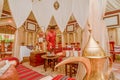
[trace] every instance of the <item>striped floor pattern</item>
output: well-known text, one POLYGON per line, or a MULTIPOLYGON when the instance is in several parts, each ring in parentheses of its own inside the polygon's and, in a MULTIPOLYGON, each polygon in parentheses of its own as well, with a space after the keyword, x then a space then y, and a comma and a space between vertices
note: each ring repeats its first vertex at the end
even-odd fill
POLYGON ((44 77, 45 77, 45 76, 41 74, 30 69, 20 64, 17 68, 17 69, 19 76, 20 80, 38 80, 44 77))

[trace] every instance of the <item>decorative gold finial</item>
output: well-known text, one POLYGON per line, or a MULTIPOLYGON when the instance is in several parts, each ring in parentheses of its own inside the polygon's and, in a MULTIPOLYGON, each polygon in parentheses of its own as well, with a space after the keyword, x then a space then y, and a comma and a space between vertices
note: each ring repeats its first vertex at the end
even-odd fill
POLYGON ((92 31, 92 28, 88 28, 90 29, 88 30, 90 33, 91 35, 92 31))
POLYGON ((89 39, 83 51, 83 56, 85 56, 91 58, 96 58, 105 57, 106 55, 104 51, 100 46, 98 43, 93 37, 91 33, 92 31, 92 29, 88 23, 89 29, 90 34, 89 39))

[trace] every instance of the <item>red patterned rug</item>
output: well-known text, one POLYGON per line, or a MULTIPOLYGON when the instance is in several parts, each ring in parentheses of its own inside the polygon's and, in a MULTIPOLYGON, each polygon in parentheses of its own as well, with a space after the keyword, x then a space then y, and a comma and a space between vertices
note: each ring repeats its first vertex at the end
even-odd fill
POLYGON ((17 69, 19 76, 20 80, 38 80, 44 77, 45 77, 45 76, 41 74, 30 69, 26 67, 21 64, 17 67, 17 69))

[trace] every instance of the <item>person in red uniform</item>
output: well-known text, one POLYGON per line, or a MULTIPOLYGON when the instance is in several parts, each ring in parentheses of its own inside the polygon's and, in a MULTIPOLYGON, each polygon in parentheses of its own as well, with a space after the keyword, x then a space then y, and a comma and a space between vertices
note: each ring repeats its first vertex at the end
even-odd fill
POLYGON ((47 46, 47 50, 50 51, 52 50, 53 51, 55 47, 56 41, 56 35, 55 28, 53 27, 51 27, 46 36, 47 46))

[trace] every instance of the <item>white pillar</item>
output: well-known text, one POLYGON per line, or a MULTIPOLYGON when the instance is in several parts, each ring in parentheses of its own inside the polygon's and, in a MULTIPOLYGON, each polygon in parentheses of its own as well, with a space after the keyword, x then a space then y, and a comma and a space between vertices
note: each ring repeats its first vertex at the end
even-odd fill
POLYGON ((19 60, 19 53, 20 49, 19 38, 19 33, 18 28, 15 33, 14 45, 13 56, 18 58, 19 60))

